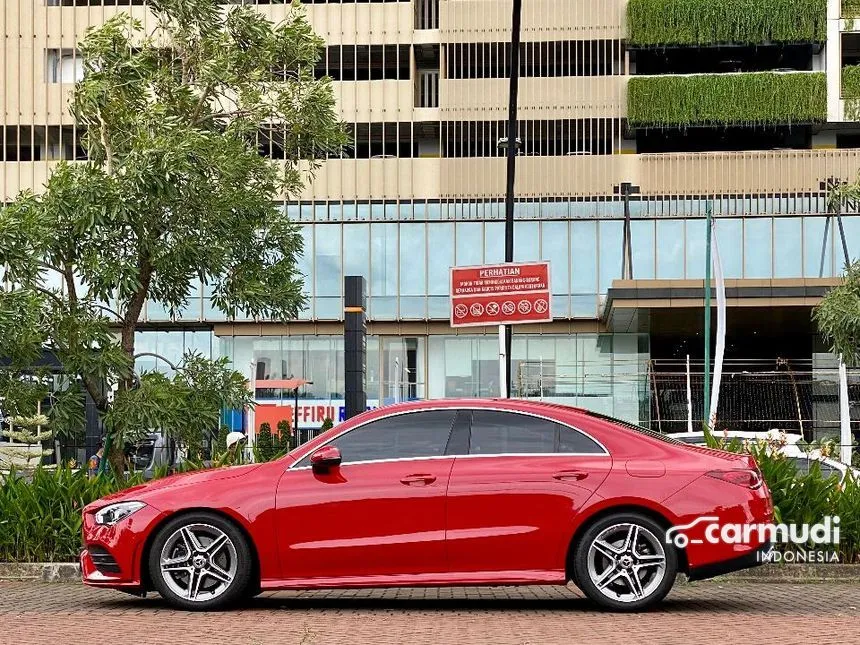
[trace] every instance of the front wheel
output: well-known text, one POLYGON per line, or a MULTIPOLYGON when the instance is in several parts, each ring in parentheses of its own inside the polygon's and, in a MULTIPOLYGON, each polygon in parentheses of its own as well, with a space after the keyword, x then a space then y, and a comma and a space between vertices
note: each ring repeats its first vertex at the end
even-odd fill
POLYGON ((619 513, 602 518, 586 529, 576 547, 574 554, 574 577, 576 583, 590 599, 605 608, 617 611, 636 611, 650 608, 666 596, 674 584, 678 566, 677 555, 673 547, 664 543, 665 531, 658 523, 646 516, 635 513, 619 513))
POLYGON ((153 542, 148 563, 151 579, 157 591, 170 604, 186 610, 216 610, 229 606, 244 596, 251 583, 252 558, 246 538, 233 523, 215 514, 202 512, 176 517, 160 529, 153 542))

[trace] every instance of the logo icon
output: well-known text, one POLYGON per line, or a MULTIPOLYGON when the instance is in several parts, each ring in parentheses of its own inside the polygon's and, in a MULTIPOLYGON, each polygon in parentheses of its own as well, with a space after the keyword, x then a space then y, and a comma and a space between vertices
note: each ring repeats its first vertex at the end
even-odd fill
POLYGON ((687 547, 689 543, 698 544, 704 543, 702 539, 692 539, 684 532, 701 523, 710 523, 717 522, 720 518, 713 516, 704 516, 696 519, 692 522, 688 524, 679 526, 674 526, 669 529, 666 534, 666 543, 672 543, 678 548, 682 549, 687 547))

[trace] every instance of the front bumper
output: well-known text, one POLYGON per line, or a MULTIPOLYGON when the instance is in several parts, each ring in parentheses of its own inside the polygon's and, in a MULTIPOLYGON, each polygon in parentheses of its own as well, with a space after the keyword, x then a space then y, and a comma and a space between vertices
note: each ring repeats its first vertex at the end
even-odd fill
POLYGON ((85 512, 83 518, 83 549, 80 554, 80 560, 83 583, 90 586, 113 588, 135 593, 145 591, 141 566, 141 562, 147 538, 164 515, 160 510, 148 505, 113 526, 100 526, 95 524, 93 512, 85 512), (105 567, 106 562, 112 563, 105 567))
POLYGON ((759 566, 767 562, 766 556, 772 548, 772 545, 768 542, 749 552, 741 556, 727 560, 693 568, 689 571, 688 578, 691 581, 704 580, 729 573, 759 566))

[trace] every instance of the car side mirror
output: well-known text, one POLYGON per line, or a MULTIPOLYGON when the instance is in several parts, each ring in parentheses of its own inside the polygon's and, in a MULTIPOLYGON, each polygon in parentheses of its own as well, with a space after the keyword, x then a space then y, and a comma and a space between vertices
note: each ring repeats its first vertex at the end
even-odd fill
POLYGON ((342 461, 342 456, 340 450, 335 446, 329 444, 318 449, 311 455, 310 460, 313 472, 323 474, 328 473, 330 469, 339 466, 342 461))

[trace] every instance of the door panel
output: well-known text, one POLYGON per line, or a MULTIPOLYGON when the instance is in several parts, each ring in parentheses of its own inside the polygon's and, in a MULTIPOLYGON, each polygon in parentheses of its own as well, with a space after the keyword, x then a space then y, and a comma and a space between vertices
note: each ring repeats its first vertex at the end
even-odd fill
POLYGON ((611 460, 606 456, 581 456, 548 454, 524 456, 488 456, 456 458, 448 487, 448 503, 446 545, 450 570, 458 572, 563 570, 569 532, 576 514, 606 477, 611 467, 611 460))
POLYGON ((279 481, 277 509, 278 542, 284 578, 341 577, 406 574, 445 571, 444 533, 446 490, 454 457, 445 458, 343 465, 324 475, 315 473, 310 469, 290 470, 279 481))

